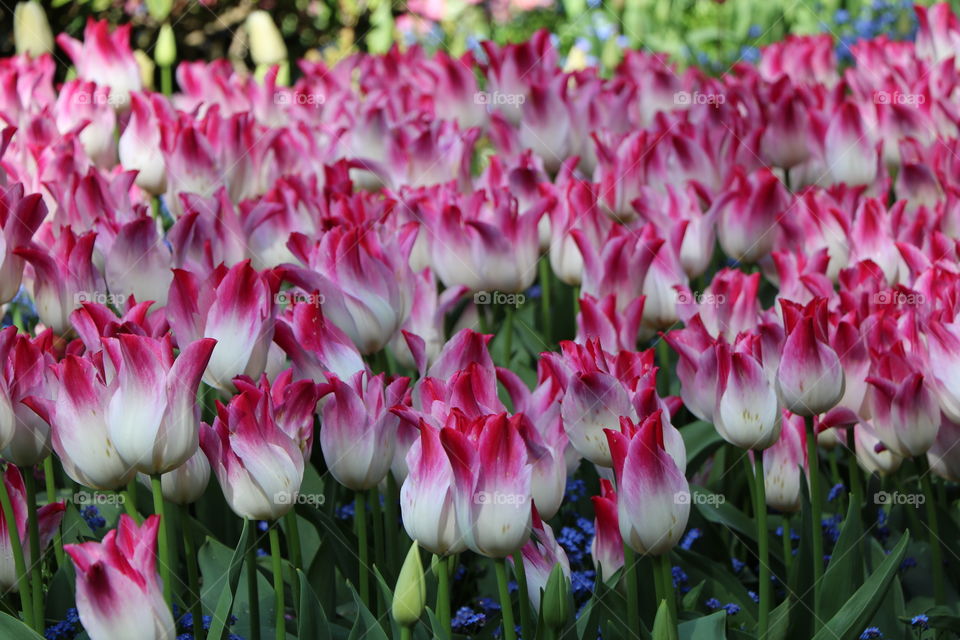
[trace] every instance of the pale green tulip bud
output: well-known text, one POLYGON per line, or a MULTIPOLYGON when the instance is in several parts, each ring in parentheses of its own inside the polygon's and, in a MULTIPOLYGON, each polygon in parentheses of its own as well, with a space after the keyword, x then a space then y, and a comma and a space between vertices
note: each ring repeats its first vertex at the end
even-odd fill
POLYGON ((268 12, 261 10, 252 12, 247 18, 246 27, 248 34, 250 51, 254 64, 258 66, 277 64, 287 59, 287 50, 282 35, 268 12))
POLYGON ((40 3, 35 0, 17 3, 14 13, 14 38, 17 54, 28 54, 35 57, 53 51, 54 39, 48 20, 40 3))
POLYGON ((392 606, 392 616, 399 625, 407 627, 414 625, 423 614, 426 602, 426 590, 424 572, 420 557, 418 544, 415 540, 410 548, 400 572, 394 592, 392 606))
POLYGON ((172 66, 176 61, 177 52, 175 39, 172 27, 168 23, 164 23, 160 29, 158 35, 154 55, 154 59, 157 65, 164 67, 172 66))

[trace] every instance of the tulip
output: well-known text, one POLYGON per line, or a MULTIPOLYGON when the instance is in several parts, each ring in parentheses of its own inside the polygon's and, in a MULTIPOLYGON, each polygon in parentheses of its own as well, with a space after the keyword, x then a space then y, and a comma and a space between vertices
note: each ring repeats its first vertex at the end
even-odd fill
POLYGON ((795 414, 808 417, 826 412, 838 403, 844 394, 844 370, 836 353, 829 344, 826 332, 826 300, 821 298, 813 301, 805 307, 782 301, 782 306, 787 333, 777 372, 777 387, 780 398, 785 408, 795 414))
POLYGON ((120 301, 132 294, 137 301, 153 301, 159 306, 166 306, 169 289, 174 276, 171 271, 172 263, 172 256, 168 247, 164 244, 156 222, 152 217, 145 216, 123 226, 118 232, 105 261, 104 275, 107 286, 113 296, 120 301))
POLYGON ((232 379, 241 373, 253 378, 259 377, 265 368, 267 351, 274 332, 274 311, 273 290, 266 277, 255 271, 247 260, 228 269, 221 265, 205 283, 189 271, 175 270, 166 308, 167 317, 179 344, 184 345, 203 338, 214 338, 216 344, 202 379, 212 386, 225 390, 231 389, 232 379))
POLYGON ((157 534, 161 523, 158 516, 150 516, 139 527, 131 517, 122 514, 117 529, 108 532, 102 541, 65 545, 64 549, 70 556, 76 568, 76 600, 80 621, 91 640, 114 640, 118 638, 136 638, 146 640, 173 640, 177 634, 171 611, 164 600, 156 565, 157 534))
POLYGON ((111 34, 109 22, 105 20, 97 21, 89 17, 84 32, 84 41, 81 42, 63 33, 59 34, 56 39, 60 47, 65 50, 73 62, 81 79, 94 82, 100 85, 109 87, 118 109, 125 109, 129 102, 130 92, 141 89, 139 68, 133 55, 129 42, 131 28, 129 24, 118 27, 111 34))
POLYGON ((360 371, 346 382, 333 376, 320 395, 329 397, 324 402, 322 410, 322 426, 319 439, 324 458, 333 477, 343 485, 357 492, 375 487, 385 478, 392 462, 399 419, 389 408, 401 403, 409 381, 406 377, 388 381, 384 374, 373 376, 360 371))
POLYGON ((55 359, 49 350, 44 348, 44 335, 32 340, 26 335, 17 333, 13 326, 0 333, 0 352, 8 335, 16 335, 7 356, 0 356, 0 361, 6 361, 3 371, 4 387, 12 408, 13 430, 12 437, 0 454, 6 460, 24 468, 36 466, 51 453, 50 425, 26 404, 31 397, 49 398, 53 390, 54 378, 51 371, 55 364, 55 359))
POLYGON ((829 123, 826 133, 823 152, 829 175, 834 184, 843 183, 852 186, 874 184, 879 171, 880 157, 876 144, 875 137, 857 104, 850 101, 844 101, 833 115, 829 123))
POLYGON ((617 308, 622 311, 634 300, 642 295, 646 276, 663 242, 655 233, 646 232, 638 234, 619 232, 620 226, 615 228, 599 252, 595 252, 583 234, 575 230, 572 234, 583 256, 584 268, 582 294, 588 294, 598 299, 602 299, 611 294, 616 296, 617 308))
POLYGON ((54 401, 36 397, 28 397, 23 401, 51 426, 52 445, 67 475, 80 484, 100 490, 115 489, 125 486, 135 475, 137 470, 122 460, 110 436, 107 416, 110 400, 119 383, 116 378, 107 376, 103 360, 104 356, 102 352, 87 357, 69 355, 58 363, 55 370, 54 401))
MULTIPOLYGON (((3 477, 10 500, 18 536, 22 544, 25 565, 28 569, 36 562, 40 562, 40 555, 50 542, 59 529, 66 507, 63 501, 49 503, 37 510, 37 517, 40 550, 34 551, 30 546, 30 538, 28 534, 28 509, 33 507, 28 504, 25 485, 20 469, 13 465, 8 465, 3 477)), ((19 587, 11 544, 9 526, 0 512, 0 587, 7 591, 17 591, 19 587)))
POLYGON ((701 420, 712 422, 715 409, 718 372, 715 341, 707 331, 698 314, 688 322, 685 328, 668 332, 663 338, 679 356, 676 374, 681 382, 681 397, 686 407, 701 420))
POLYGON ((356 374, 367 370, 366 364, 349 337, 325 317, 321 305, 309 300, 299 300, 292 305, 279 317, 276 327, 276 342, 292 361, 296 377, 317 380, 325 380, 328 372, 343 380, 350 379, 356 374))
MULTIPOLYGON (((202 450, 198 448, 194 454, 184 463, 175 469, 162 474, 161 479, 161 487, 164 500, 175 504, 184 505, 192 504, 200 499, 205 492, 208 485, 211 473, 210 463, 202 450)), ((151 486, 150 477, 144 474, 139 474, 138 479, 147 487, 151 486)))
POLYGON ((903 460, 901 456, 885 447, 877 436, 869 422, 859 422, 855 427, 854 435, 856 456, 858 464, 869 474, 877 473, 882 476, 886 476, 895 473, 899 468, 903 460))
POLYGON ((665 449, 661 416, 655 413, 645 421, 632 437, 613 430, 606 430, 618 487, 618 516, 621 535, 626 544, 637 553, 656 555, 668 553, 678 542, 686 527, 690 509, 690 495, 687 480, 665 449))
POLYGON ((43 54, 52 53, 53 49, 53 35, 48 21, 41 4, 35 0, 17 3, 14 12, 14 39, 17 55, 26 54, 32 57, 37 57, 43 54))
POLYGON ((754 263, 770 253, 776 241, 780 219, 791 205, 791 197, 779 179, 768 169, 762 169, 749 175, 738 173, 734 174, 728 189, 717 198, 714 207, 718 212, 717 233, 720 246, 729 257, 739 262, 754 263))
POLYGON ((541 605, 541 594, 547 587, 551 574, 555 567, 560 569, 568 579, 570 574, 570 565, 564 549, 558 544, 552 528, 542 520, 535 506, 532 513, 532 537, 521 549, 522 560, 527 581, 527 594, 534 607, 538 611, 541 605))
POLYGON ((536 278, 539 247, 538 225, 541 218, 553 204, 548 200, 543 200, 522 213, 515 198, 504 190, 496 190, 489 198, 483 191, 458 206, 449 206, 440 214, 435 226, 423 227, 433 232, 427 237, 432 267, 445 287, 464 286, 475 292, 492 291, 507 293, 519 293, 531 286, 536 278))
POLYGON ((0 199, 0 226, 2 226, 3 252, 0 256, 0 302, 5 303, 13 299, 20 289, 24 266, 24 259, 15 253, 14 249, 27 245, 47 214, 47 208, 40 194, 24 195, 23 185, 11 185, 0 199))
POLYGON ((176 61, 176 42, 172 28, 169 23, 164 23, 159 30, 155 47, 154 55, 154 59, 157 65, 161 67, 170 67, 174 65, 176 61))
POLYGON ((501 559, 518 551, 529 538, 531 523, 531 482, 532 470, 528 462, 526 449, 517 427, 522 416, 508 417, 503 413, 446 425, 441 431, 441 442, 453 467, 455 512, 458 524, 468 548, 484 556, 501 559))
POLYGON ((69 314, 83 302, 106 292, 103 279, 93 262, 93 255, 96 232, 89 232, 78 236, 68 227, 63 229, 48 249, 35 243, 15 250, 14 254, 29 263, 33 268, 34 275, 29 283, 40 320, 46 326, 61 335, 70 329, 69 314))
POLYGON ((397 332, 408 316, 413 288, 413 274, 408 265, 409 255, 415 238, 412 227, 405 228, 394 240, 381 242, 374 231, 360 227, 350 228, 336 227, 323 234, 318 242, 312 243, 302 234, 292 234, 289 247, 304 267, 289 266, 285 277, 305 291, 318 291, 322 297, 325 315, 351 338, 361 353, 370 354, 381 350, 397 332))
POLYGON ((893 379, 877 376, 868 377, 866 381, 871 385, 870 402, 871 421, 875 432, 883 443, 894 452, 903 457, 913 457, 925 454, 935 442, 941 421, 941 414, 936 397, 927 384, 922 374, 910 371, 910 367, 904 361, 903 366, 894 367, 887 370, 894 375, 893 379))
POLYGON ((935 440, 927 453, 927 458, 932 471, 946 480, 953 482, 960 480, 960 449, 954 446, 960 433, 960 425, 948 419, 945 415, 941 414, 942 420, 935 440))
POLYGON ((763 451, 764 481, 766 502, 769 507, 785 513, 797 512, 801 505, 801 483, 808 472, 805 423, 803 418, 784 411, 779 439, 763 451))
POLYGON ((599 339, 601 348, 612 353, 624 350, 632 350, 636 348, 639 330, 644 311, 645 297, 636 298, 621 313, 616 310, 616 296, 611 294, 599 301, 589 294, 580 298, 580 313, 577 317, 577 333, 575 341, 583 345, 591 338, 599 339))
POLYGON ((202 424, 200 444, 214 471, 229 506, 240 517, 255 520, 276 520, 291 510, 296 503, 304 473, 305 461, 298 443, 278 425, 276 407, 269 391, 253 388, 247 388, 232 398, 227 405, 218 404, 216 417, 212 426, 202 424))
POLYGON ((932 379, 942 411, 952 422, 960 422, 960 323, 954 322, 950 323, 933 320, 928 328, 927 335, 929 354, 929 375, 932 379))
POLYGON ((144 93, 136 92, 131 95, 131 113, 130 118, 119 139, 118 146, 120 163, 124 168, 138 171, 136 185, 154 196, 164 193, 167 188, 166 163, 162 149, 161 126, 160 120, 172 118, 165 103, 144 93))
MULTIPOLYGON (((422 615, 426 605, 426 586, 423 568, 419 553, 418 541, 414 540, 401 568, 393 594, 391 613, 394 621, 401 626, 410 627, 416 624, 422 615)), ((445 566, 440 570, 446 570, 445 566)))
POLYGON ((757 450, 765 449, 778 440, 780 433, 780 410, 774 385, 765 374, 762 363, 750 350, 749 339, 740 342, 733 353, 724 342, 717 345, 718 366, 716 407, 713 413, 715 427, 724 439, 738 447, 757 450))
POLYGON ((131 467, 148 474, 164 473, 178 467, 194 455, 199 445, 199 405, 196 400, 200 379, 215 346, 215 340, 205 338, 183 346, 179 356, 174 360, 170 338, 157 339, 121 333, 117 338, 104 338, 104 348, 116 372, 117 387, 108 405, 108 434, 120 457, 131 467))
POLYGON ((401 514, 405 530, 410 538, 417 541, 427 550, 439 556, 446 556, 466 550, 466 546, 458 527, 454 506, 453 481, 453 468, 440 439, 440 431, 421 420, 419 427, 419 438, 413 442, 406 456, 409 472, 401 487, 400 496, 401 514))
POLYGON ((600 479, 601 495, 592 497, 595 513, 595 536, 591 544, 591 556, 602 581, 607 582, 624 564, 624 546, 620 531, 618 512, 617 495, 608 479, 600 479))
POLYGON ((75 79, 64 84, 57 98, 55 108, 57 129, 63 134, 78 132, 79 139, 87 156, 101 169, 111 169, 116 162, 116 145, 114 134, 117 117, 113 108, 114 100, 108 87, 91 82, 75 79))
POLYGON ((438 294, 436 279, 428 267, 414 276, 414 286, 412 298, 417 303, 411 305, 410 314, 400 327, 402 334, 395 335, 388 346, 402 366, 426 370, 425 367, 435 361, 445 343, 444 334, 444 321, 448 312, 453 309, 460 300, 468 291, 466 287, 451 287, 438 294), (410 344, 411 339, 422 341, 422 346, 411 349, 410 344), (418 362, 417 350, 422 348, 423 363, 418 362))

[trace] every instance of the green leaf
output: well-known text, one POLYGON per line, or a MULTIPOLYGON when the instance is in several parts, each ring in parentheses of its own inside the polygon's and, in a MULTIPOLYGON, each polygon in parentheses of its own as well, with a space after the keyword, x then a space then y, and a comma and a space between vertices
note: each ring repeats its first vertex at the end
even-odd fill
POLYGON ((0 613, 0 636, 5 640, 43 640, 43 637, 39 635, 18 619, 4 613, 0 613))
MULTIPOLYGON (((746 588, 728 569, 728 565, 724 566, 698 553, 680 549, 674 549, 678 556, 682 559, 684 568, 693 580, 709 578, 712 582, 715 588, 722 590, 724 598, 734 602, 741 608, 740 615, 740 621, 750 626, 756 624, 757 614, 757 605, 749 595, 746 588)), ((721 595, 714 593, 717 597, 721 595)))
POLYGON ((298 638, 318 640, 333 640, 330 631, 330 624, 322 607, 305 574, 297 568, 297 574, 300 586, 300 596, 298 626, 298 638))
POLYGON ((794 601, 792 598, 789 598, 773 609, 770 615, 768 636, 768 640, 785 640, 789 629, 791 607, 794 601))
POLYGON ((666 600, 662 600, 658 609, 654 623, 652 635, 653 640, 678 640, 677 627, 672 622, 668 604, 666 600))
MULTIPOLYGON (((336 521, 327 513, 309 505, 301 504, 296 507, 296 514, 312 523, 320 535, 324 547, 332 551, 331 555, 344 578, 353 584, 358 584, 358 577, 357 564, 350 559, 356 558, 356 540, 346 535, 341 529, 336 521)), ((318 556, 315 561, 319 561, 323 558, 318 556)))
POLYGON ((907 531, 896 546, 877 569, 845 604, 835 616, 814 636, 814 640, 832 640, 856 637, 868 624, 883 599, 895 576, 905 553, 909 539, 909 532, 907 531))
POLYGON ((687 454, 688 468, 699 468, 698 462, 709 455, 716 448, 722 445, 724 441, 712 424, 699 420, 683 426, 679 430, 683 438, 687 454))
MULTIPOLYGON (((945 606, 936 606, 927 610, 926 614, 928 617, 929 628, 950 631, 960 634, 960 617, 952 608, 945 606)), ((912 616, 901 616, 900 620, 905 623, 909 624, 912 620, 912 616)))
POLYGON ((726 613, 722 609, 709 615, 701 617, 681 623, 678 628, 679 640, 724 640, 726 637, 726 613))
MULTIPOLYGON (((705 488, 691 485, 692 501, 701 515, 707 520, 729 529, 757 544, 757 528, 755 521, 729 502, 724 501, 721 496, 705 488)), ((782 566, 784 561, 781 548, 777 545, 771 544, 769 550, 770 556, 782 566)))
POLYGON ((387 636, 374 615, 370 611, 363 603, 360 598, 355 589, 351 586, 350 588, 358 613, 356 621, 350 633, 348 640, 388 640, 387 636))
POLYGON ((863 533, 858 505, 851 499, 847 514, 838 540, 831 555, 831 560, 823 577, 822 588, 821 610, 817 615, 825 621, 834 615, 862 582, 863 570, 863 561, 859 546, 863 533))
POLYGON ((682 610, 696 610, 697 606, 701 599, 701 594, 706 583, 705 579, 700 581, 700 582, 683 595, 681 604, 682 610))
POLYGON ((243 528, 238 542, 225 572, 227 579, 220 592, 207 636, 211 640, 218 640, 222 638, 225 631, 232 607, 235 593, 238 584, 250 533, 250 527, 249 520, 244 520, 243 528))

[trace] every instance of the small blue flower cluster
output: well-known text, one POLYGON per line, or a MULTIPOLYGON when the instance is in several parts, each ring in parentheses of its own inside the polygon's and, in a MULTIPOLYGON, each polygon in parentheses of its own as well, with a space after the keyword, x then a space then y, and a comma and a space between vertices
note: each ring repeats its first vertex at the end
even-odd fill
POLYGON ((47 640, 71 640, 80 632, 81 627, 77 609, 71 608, 66 611, 66 619, 46 628, 44 636, 47 640))
POLYGON ((925 630, 929 628, 929 619, 927 615, 923 614, 919 614, 912 617, 910 623, 912 627, 922 629, 920 630, 925 630))
POLYGON ((845 487, 842 483, 838 483, 833 485, 829 491, 827 497, 828 502, 833 502, 845 491, 845 487))
POLYGON ((865 629, 859 636, 860 640, 875 640, 882 639, 883 635, 879 628, 874 626, 872 626, 865 629))
MULTIPOLYGON (((188 612, 181 612, 180 608, 174 604, 173 607, 173 614, 176 621, 176 625, 178 634, 176 640, 193 640, 194 636, 194 619, 192 613, 188 612)), ((212 620, 211 616, 206 615, 202 617, 202 629, 209 630, 212 620)), ((244 640, 241 636, 233 633, 229 633, 226 640, 244 640)), ((237 617, 232 615, 227 620, 227 627, 233 626, 237 621, 237 617)))
POLYGON ((917 562, 915 558, 909 556, 904 558, 900 565, 899 570, 904 571, 913 568, 917 566, 917 562))
POLYGON ((106 526, 106 521, 102 516, 98 508, 93 505, 88 505, 82 509, 81 514, 82 517, 93 532, 106 526))
POLYGON ((697 528, 693 528, 686 533, 679 546, 684 550, 690 550, 692 546, 699 538, 703 537, 703 533, 701 529, 697 528))
POLYGON ((843 518, 840 514, 834 514, 834 515, 823 518, 821 523, 823 534, 835 545, 840 536, 841 526, 843 518))
POLYGON ((871 39, 884 35, 896 40, 915 40, 918 27, 915 14, 912 9, 912 2, 905 0, 895 2, 883 0, 877 0, 861 14, 854 18, 847 9, 838 9, 833 17, 833 26, 822 21, 821 26, 824 30, 840 35, 836 50, 837 57, 841 62, 854 63, 851 46, 860 40, 871 39))
POLYGON ((586 535, 581 529, 575 527, 563 526, 557 538, 558 544, 563 548, 567 555, 569 561, 573 564, 580 564, 590 552, 590 546, 592 538, 586 535))
POLYGON ((570 576, 571 582, 571 589, 576 603, 588 600, 593 592, 596 576, 595 571, 591 570, 585 570, 581 571, 572 571, 570 576))
POLYGON ((713 610, 723 609, 730 617, 740 612, 740 607, 733 603, 729 603, 723 606, 717 598, 710 598, 704 602, 708 609, 713 610))
POLYGON ((735 574, 740 574, 746 565, 746 563, 739 559, 732 556, 731 561, 731 565, 735 574))
POLYGON ((476 632, 486 624, 486 614, 475 611, 466 605, 458 609, 452 620, 452 629, 454 632, 467 635, 476 632))
POLYGON ((587 495, 587 490, 586 483, 581 478, 567 479, 565 491, 565 503, 576 502, 583 498, 587 495))
POLYGON ((336 517, 341 520, 349 520, 354 518, 355 512, 355 504, 352 500, 351 502, 338 507, 336 510, 336 517))
POLYGON ((682 593, 687 593, 690 589, 688 583, 689 579, 687 575, 680 566, 672 566, 672 580, 674 588, 679 590, 682 593))

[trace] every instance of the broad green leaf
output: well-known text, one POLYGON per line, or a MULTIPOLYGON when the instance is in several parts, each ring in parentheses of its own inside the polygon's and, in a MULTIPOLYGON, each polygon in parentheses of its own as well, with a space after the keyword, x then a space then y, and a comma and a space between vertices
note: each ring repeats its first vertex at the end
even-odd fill
POLYGON ((377 619, 363 603, 355 590, 351 585, 350 589, 357 611, 357 619, 350 633, 348 640, 388 640, 387 636, 384 632, 377 619))
POLYGON ((666 600, 662 600, 659 605, 653 627, 652 636, 653 640, 678 640, 677 627, 672 622, 668 604, 666 600))
POLYGON ((210 640, 220 640, 223 636, 233 604, 235 591, 238 584, 250 533, 250 526, 249 521, 245 519, 238 544, 223 575, 227 578, 221 589, 213 615, 210 628, 207 635, 210 640))
POLYGON ((5 640, 43 640, 43 637, 36 633, 21 621, 5 613, 0 613, 0 636, 5 640))
POLYGON ((678 628, 679 640, 724 640, 726 637, 726 613, 722 609, 709 615, 701 617, 681 623, 678 628))
POLYGON ((298 638, 317 640, 333 640, 330 631, 330 623, 305 574, 298 569, 296 573, 300 584, 300 596, 298 626, 298 638))
POLYGON ((851 500, 839 538, 834 548, 822 582, 821 611, 817 613, 821 619, 826 620, 833 616, 862 582, 863 570, 863 560, 860 547, 863 533, 860 517, 859 506, 851 500))
MULTIPOLYGON (((695 486, 691 486, 692 499, 698 511, 706 520, 723 526, 750 540, 756 545, 758 533, 755 519, 751 518, 729 502, 722 501, 722 497, 705 488, 695 486)), ((768 532, 771 542, 769 549, 770 556, 783 566, 783 555, 781 546, 776 544, 772 533, 768 532)))
POLYGON ((831 618, 815 636, 814 640, 830 640, 854 638, 866 627, 880 604, 895 577, 906 550, 909 539, 909 532, 905 532, 901 540, 874 572, 845 604, 836 615, 831 618))

